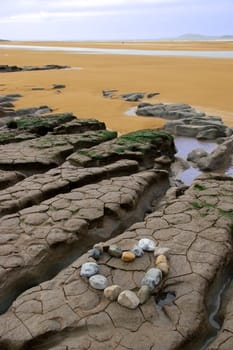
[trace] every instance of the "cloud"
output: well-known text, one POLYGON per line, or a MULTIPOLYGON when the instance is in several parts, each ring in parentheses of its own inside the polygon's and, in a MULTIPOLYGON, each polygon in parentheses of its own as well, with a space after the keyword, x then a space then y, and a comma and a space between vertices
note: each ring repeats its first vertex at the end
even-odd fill
MULTIPOLYGON (((44 22, 48 20, 53 20, 62 21, 65 19, 73 19, 81 17, 105 16, 109 16, 126 14, 133 15, 137 13, 147 13, 148 11, 155 10, 157 6, 165 7, 180 3, 182 0, 143 0, 145 1, 137 0, 77 0, 40 0, 40 2, 36 0, 19 0, 15 7, 7 13, 0 15, 0 23, 32 23, 35 21, 40 22, 44 22)), ((9 9, 14 0, 9 0, 9 9)), ((192 0, 185 0, 190 1, 192 0)))
POLYGON ((186 32, 209 33, 233 33, 232 23, 233 1, 231 0, 143 0, 6 0, 1 8, 0 16, 1 32, 1 37, 23 40, 32 40, 35 38, 48 40, 53 38, 57 40, 62 38, 66 40, 83 38, 96 40, 100 39, 135 38, 157 38, 161 36, 172 36, 182 34, 186 32))

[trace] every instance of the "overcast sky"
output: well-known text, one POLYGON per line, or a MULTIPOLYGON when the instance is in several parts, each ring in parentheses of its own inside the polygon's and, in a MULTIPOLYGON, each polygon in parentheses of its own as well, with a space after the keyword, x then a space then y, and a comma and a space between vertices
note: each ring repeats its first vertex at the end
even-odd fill
POLYGON ((186 33, 196 33, 214 35, 233 34, 233 0, 3 0, 0 9, 0 38, 12 40, 104 40, 153 39, 170 36, 177 36, 186 33))

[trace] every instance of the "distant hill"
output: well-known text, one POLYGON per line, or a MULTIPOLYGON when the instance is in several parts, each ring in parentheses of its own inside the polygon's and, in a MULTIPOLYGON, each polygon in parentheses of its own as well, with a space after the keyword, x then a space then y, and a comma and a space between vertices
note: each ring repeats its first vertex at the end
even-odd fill
POLYGON ((233 35, 212 36, 198 34, 187 33, 177 37, 166 38, 162 38, 159 40, 169 40, 188 41, 207 41, 211 40, 216 41, 220 40, 233 41, 233 35))

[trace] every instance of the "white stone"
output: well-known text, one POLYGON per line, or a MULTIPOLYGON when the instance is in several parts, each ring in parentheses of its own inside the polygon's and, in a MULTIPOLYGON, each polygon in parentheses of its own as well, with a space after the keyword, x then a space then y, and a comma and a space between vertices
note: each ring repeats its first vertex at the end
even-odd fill
POLYGON ((108 283, 107 279, 103 275, 98 274, 91 276, 89 279, 89 284, 95 289, 99 290, 103 290, 107 287, 108 283))
POLYGON ((124 291, 120 293, 117 300, 119 304, 127 308, 132 309, 136 309, 140 302, 140 301, 136 294, 133 292, 129 290, 124 290, 124 291))
POLYGON ((135 254, 136 257, 140 257, 143 256, 144 252, 142 248, 138 245, 135 245, 132 249, 131 251, 135 254))
POLYGON ((154 250, 156 246, 156 245, 155 241, 152 240, 147 238, 143 238, 141 239, 140 239, 138 244, 140 248, 141 248, 145 251, 154 251, 154 250))
POLYGON ((90 277, 98 273, 99 272, 99 268, 98 264, 97 264, 93 262, 89 262, 82 264, 82 265, 80 273, 80 276, 85 277, 90 277))

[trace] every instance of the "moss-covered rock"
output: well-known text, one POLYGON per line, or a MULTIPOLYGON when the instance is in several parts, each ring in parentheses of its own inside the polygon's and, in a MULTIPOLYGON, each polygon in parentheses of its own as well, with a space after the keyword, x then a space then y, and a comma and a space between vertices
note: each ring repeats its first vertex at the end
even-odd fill
POLYGON ((23 130, 40 135, 41 136, 53 131, 56 126, 69 122, 77 118, 71 113, 65 113, 63 114, 55 114, 44 117, 38 116, 29 116, 14 120, 7 123, 7 127, 10 129, 14 129, 23 130))
POLYGON ((68 159, 72 164, 87 166, 100 165, 109 163, 121 159, 134 159, 142 163, 153 162, 154 158, 162 155, 166 155, 173 158, 176 151, 172 136, 162 131, 154 130, 142 130, 123 135, 112 141, 87 149, 81 150, 71 155, 68 159))
POLYGON ((36 138, 36 135, 31 133, 26 132, 22 133, 19 133, 18 130, 10 130, 4 129, 0 131, 0 144, 6 144, 20 142, 36 138))

